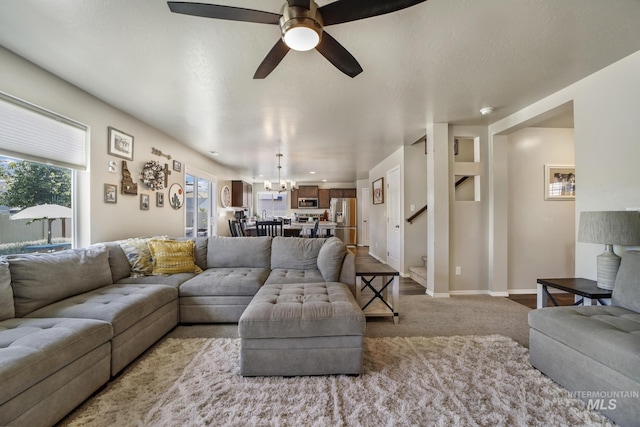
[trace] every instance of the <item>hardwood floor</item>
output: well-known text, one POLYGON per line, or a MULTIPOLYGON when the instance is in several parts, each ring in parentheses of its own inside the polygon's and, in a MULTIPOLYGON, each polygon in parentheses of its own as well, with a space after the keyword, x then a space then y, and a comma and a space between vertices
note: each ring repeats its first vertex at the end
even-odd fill
MULTIPOLYGON (((400 276, 400 295, 416 295, 425 293, 425 288, 409 278, 405 278, 400 276)), ((356 264, 363 263, 378 263, 380 262, 369 254, 369 247, 361 247, 352 247, 348 248, 356 255, 356 264)), ((510 300, 526 306, 535 310, 537 303, 536 294, 515 294, 508 296, 510 300)), ((553 293, 554 297, 560 306, 569 306, 574 304, 574 295, 566 293, 553 293)), ((552 307, 553 303, 548 299, 548 305, 552 307)))
MULTIPOLYGON (((537 305, 537 298, 536 294, 516 294, 514 295, 510 295, 509 299, 519 303, 533 309, 535 309, 537 305)), ((557 303, 561 306, 569 306, 573 305, 574 301, 574 295, 567 293, 554 293, 553 296, 557 303)), ((553 306, 553 303, 548 298, 548 306, 553 306)))

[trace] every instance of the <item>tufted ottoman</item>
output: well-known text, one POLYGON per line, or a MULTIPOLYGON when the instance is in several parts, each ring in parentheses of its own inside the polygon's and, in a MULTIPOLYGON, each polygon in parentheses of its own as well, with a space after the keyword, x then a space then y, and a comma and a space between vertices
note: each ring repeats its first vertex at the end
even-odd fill
POLYGON ((301 375, 360 374, 362 370, 363 339, 365 328, 365 317, 347 285, 337 282, 296 284, 265 284, 257 293, 239 320, 239 334, 241 338, 240 373, 244 376, 294 376, 301 375))

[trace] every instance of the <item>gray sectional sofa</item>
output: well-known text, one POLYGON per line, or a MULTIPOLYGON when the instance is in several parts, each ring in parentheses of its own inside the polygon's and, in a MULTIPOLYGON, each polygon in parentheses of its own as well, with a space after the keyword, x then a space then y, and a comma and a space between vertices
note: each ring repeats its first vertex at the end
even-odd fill
POLYGON ((193 239, 193 271, 164 275, 138 275, 128 253, 123 250, 122 241, 97 244, 88 248, 69 250, 56 253, 14 255, 0 258, 0 410, 0 425, 25 426, 45 426, 54 424, 77 406, 179 323, 237 322, 259 289, 266 284, 340 282, 355 295, 355 257, 338 238, 320 239, 253 237, 242 238, 213 237, 193 239))
POLYGON ((623 254, 621 266, 617 276, 610 306, 587 306, 553 307, 534 310, 529 313, 530 335, 530 358, 532 365, 583 400, 592 408, 598 410, 621 426, 637 426, 640 419, 640 251, 628 251, 623 254))

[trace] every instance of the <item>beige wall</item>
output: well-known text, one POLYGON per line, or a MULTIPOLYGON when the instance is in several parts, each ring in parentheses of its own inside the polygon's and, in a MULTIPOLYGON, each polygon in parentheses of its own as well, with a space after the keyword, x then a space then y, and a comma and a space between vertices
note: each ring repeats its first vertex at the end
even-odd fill
MULTIPOLYGON (((370 245, 369 250, 370 254, 384 262, 387 260, 387 200, 385 196, 385 203, 370 206, 369 214, 370 224, 370 245)), ((374 181, 384 176, 386 188, 387 172, 395 167, 400 166, 401 179, 401 200, 405 200, 402 194, 402 190, 405 171, 404 166, 404 151, 405 147, 401 147, 383 161, 374 167, 369 173, 369 186, 374 181)), ((400 259, 401 267, 400 271, 404 272, 402 249, 404 243, 401 237, 401 255, 400 259)), ((403 236, 405 224, 403 220, 401 223, 401 236, 403 236)), ((402 218, 405 212, 401 212, 402 218)))
POLYGON ((509 135, 507 148, 508 162, 508 282, 509 293, 522 292, 535 292, 537 278, 572 277, 575 269, 575 201, 544 200, 544 166, 549 164, 564 165, 575 164, 573 129, 526 128, 509 135))
MULTIPOLYGON (((575 164, 578 183, 576 190, 575 215, 577 220, 581 211, 602 210, 623 210, 628 207, 640 207, 640 192, 637 187, 640 180, 638 132, 638 118, 640 114, 640 86, 637 78, 640 67, 640 50, 578 82, 565 88, 490 126, 491 144, 497 142, 496 148, 500 149, 502 135, 509 134, 526 126, 551 111, 573 103, 574 113, 575 164)), ((497 288, 506 287, 504 273, 508 268, 506 257, 493 256, 503 252, 506 243, 500 238, 507 226, 500 226, 508 211, 507 203, 494 197, 492 201, 494 213, 493 234, 496 244, 492 246, 491 265, 493 284, 497 288)), ((603 251, 603 246, 576 242, 575 261, 575 276, 596 279, 596 256, 603 251)), ((493 195, 498 195, 500 191, 492 191, 493 195)))
MULTIPOLYGON (((188 148, 179 142, 125 113, 116 109, 27 61, 0 47, 0 62, 2 66, 2 78, 0 82, 0 90, 9 94, 87 125, 90 129, 89 172, 78 174, 79 188, 74 202, 79 216, 76 235, 78 245, 83 246, 96 242, 135 236, 166 234, 172 236, 184 235, 184 209, 173 210, 165 197, 165 208, 156 208, 154 192, 147 190, 139 183, 138 195, 142 192, 150 194, 152 203, 149 211, 139 210, 139 196, 118 194, 118 204, 104 204, 103 199, 103 187, 105 183, 117 184, 120 192, 121 168, 121 159, 107 154, 107 128, 111 126, 134 136, 134 160, 128 163, 128 167, 134 177, 138 176, 145 162, 151 160, 168 161, 151 153, 152 146, 171 155, 183 164, 182 173, 172 172, 168 183, 183 183, 185 167, 189 165, 214 175, 220 181, 240 178, 233 172, 188 148), (108 163, 111 159, 117 162, 118 170, 115 174, 108 172, 108 163)), ((227 227, 226 220, 218 217, 218 228, 227 227)))
MULTIPOLYGON (((450 237, 449 290, 451 294, 486 293, 488 289, 487 284, 487 241, 488 235, 486 226, 488 205, 486 178, 487 140, 487 128, 482 126, 449 126, 449 162, 451 169, 449 180, 450 184, 450 237), (456 201, 455 188, 455 176, 474 176, 480 187, 474 191, 474 183, 470 180, 464 184, 470 186, 472 194, 476 193, 476 201, 456 201), (478 155, 474 156, 473 151, 462 158, 465 162, 454 161, 453 146, 455 138, 473 139, 478 141, 478 155), (460 267, 460 275, 456 274, 456 267, 460 267)), ((466 151, 471 146, 467 146, 460 151, 466 151)))
MULTIPOLYGON (((404 193, 403 202, 405 215, 405 219, 413 215, 420 209, 426 205, 427 197, 426 187, 427 177, 427 159, 424 144, 420 143, 415 145, 405 147, 404 156, 405 173, 404 174, 404 193), (413 204, 414 211, 410 210, 413 204)), ((427 212, 424 212, 411 223, 404 221, 404 248, 405 274, 410 266, 423 266, 422 257, 427 255, 427 212)))

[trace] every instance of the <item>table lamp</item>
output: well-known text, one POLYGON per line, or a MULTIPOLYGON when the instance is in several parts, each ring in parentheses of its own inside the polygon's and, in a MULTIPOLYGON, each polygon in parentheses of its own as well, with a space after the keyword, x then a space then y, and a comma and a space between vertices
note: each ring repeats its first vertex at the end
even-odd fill
POLYGON ((597 287, 604 289, 613 289, 621 258, 613 250, 613 245, 630 246, 640 245, 640 212, 634 211, 596 211, 592 212, 581 212, 577 241, 587 243, 605 244, 605 251, 597 257, 597 287))

